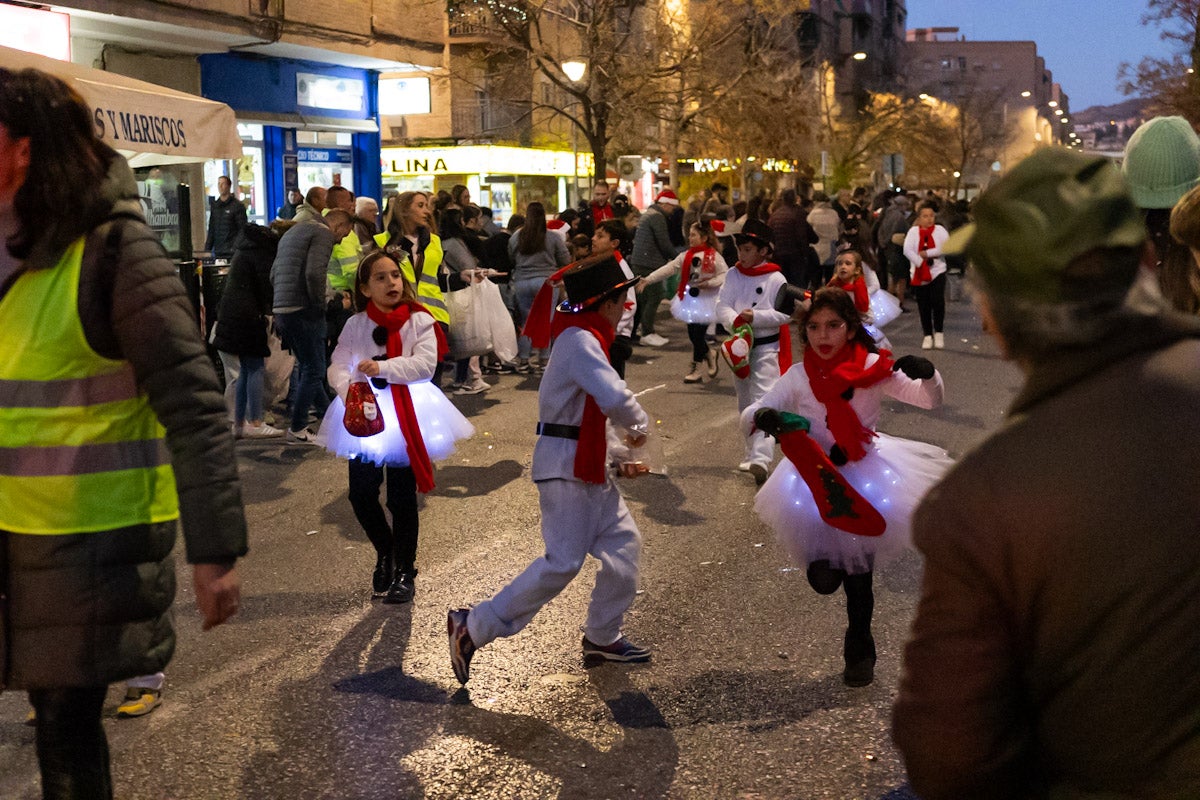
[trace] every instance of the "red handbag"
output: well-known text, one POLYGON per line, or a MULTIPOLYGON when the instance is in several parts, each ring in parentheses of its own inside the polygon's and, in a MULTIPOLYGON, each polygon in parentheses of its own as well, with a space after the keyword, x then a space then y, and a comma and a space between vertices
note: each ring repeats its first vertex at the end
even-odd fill
POLYGON ((343 424, 350 434, 359 437, 368 437, 384 431, 384 420, 379 408, 373 389, 367 380, 353 382, 350 386, 347 395, 343 424))

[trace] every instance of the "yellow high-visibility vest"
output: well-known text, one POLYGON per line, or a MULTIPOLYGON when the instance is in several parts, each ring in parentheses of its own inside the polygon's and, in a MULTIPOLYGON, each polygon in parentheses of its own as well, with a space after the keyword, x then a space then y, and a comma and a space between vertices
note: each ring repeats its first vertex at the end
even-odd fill
POLYGON ((162 427, 144 395, 139 392, 130 363, 101 356, 89 346, 78 313, 78 288, 85 240, 81 238, 68 247, 54 268, 28 271, 18 277, 0 303, 0 439, 0 529, 23 534, 66 534, 92 532, 177 519, 179 512, 175 482, 162 427))
MULTIPOLYGON (((424 253, 424 264, 419 281, 414 274, 414 268, 407 258, 402 259, 399 264, 406 279, 415 284, 419 302, 427 308, 436 321, 448 324, 450 318, 438 280, 438 276, 443 258, 443 251, 439 235, 431 235, 431 240, 424 253)), ((374 237, 379 247, 386 250, 391 237, 386 231, 374 237)))

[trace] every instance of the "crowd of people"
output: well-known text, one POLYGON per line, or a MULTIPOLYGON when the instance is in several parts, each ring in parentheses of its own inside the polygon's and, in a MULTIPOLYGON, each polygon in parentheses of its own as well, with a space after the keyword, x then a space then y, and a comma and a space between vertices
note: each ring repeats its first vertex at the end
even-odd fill
POLYGON ((44 797, 112 797, 102 706, 109 682, 130 679, 131 698, 158 691, 173 650, 174 534, 181 523, 205 630, 237 614, 247 535, 233 441, 241 436, 320 446, 348 462, 347 500, 376 553, 370 593, 388 603, 411 603, 416 593, 420 496, 436 487, 435 465, 474 429, 451 398, 490 390, 485 374, 515 372, 540 381, 532 476, 538 487, 546 553, 494 596, 446 614, 451 670, 465 684, 480 647, 518 632, 577 575, 588 554, 601 561, 581 643, 584 662, 649 662, 652 650, 627 638, 622 622, 637 593, 641 535, 614 479, 644 475, 649 419, 622 377, 634 348, 666 345, 654 323, 665 295, 692 344, 685 383, 702 385, 726 361, 735 384, 746 471, 759 486, 753 506, 821 594, 846 593, 843 682, 857 688, 874 680, 873 573, 912 542, 925 557, 923 586, 894 712, 894 736, 920 797, 1186 797, 1200 784, 1200 685, 1192 678, 1200 639, 1200 554, 1196 550, 1196 409, 1200 404, 1200 139, 1182 118, 1152 119, 1133 137, 1122 172, 1106 160, 1052 147, 1036 151, 965 208, 898 193, 784 191, 731 204, 721 183, 684 204, 666 187, 644 212, 620 208, 600 182, 586 205, 554 215, 535 201, 498 231, 461 185, 443 193, 401 192, 379 205, 337 185, 288 194, 287 219, 265 227, 238 222, 223 181, 214 249, 239 228, 213 334, 231 388, 226 403, 176 270, 142 218, 126 160, 96 139, 87 105, 64 83, 38 72, 0 70, 0 324, 4 459, 0 460, 0 685, 29 691, 44 797), (945 394, 942 375, 924 355, 895 354, 881 328, 901 312, 910 286, 921 318, 920 350, 943 350, 945 277, 969 258, 983 324, 1026 377, 1007 426, 955 465, 940 448, 880 432, 884 396, 932 410, 945 394), (485 281, 500 282, 520 344, 514 360, 450 352, 447 294, 485 281), (276 354, 272 330, 295 358, 284 430, 270 425, 265 362, 276 354))

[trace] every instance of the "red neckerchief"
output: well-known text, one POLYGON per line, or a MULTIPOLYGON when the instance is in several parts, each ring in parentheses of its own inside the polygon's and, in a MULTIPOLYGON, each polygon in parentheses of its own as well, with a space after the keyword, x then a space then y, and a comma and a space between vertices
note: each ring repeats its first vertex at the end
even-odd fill
MULTIPOLYGON (((911 282, 914 287, 928 283, 932 280, 931 271, 932 261, 926 257, 915 270, 911 282)), ((934 226, 926 228, 918 227, 919 234, 918 251, 926 251, 935 248, 936 244, 933 236, 934 226)))
POLYGON ((715 270, 715 262, 716 250, 706 244, 696 247, 689 248, 684 255, 680 279, 677 291, 677 297, 682 301, 691 278, 691 263, 694 256, 698 254, 702 255, 702 264, 700 268, 701 272, 711 275, 715 270))
MULTIPOLYGON (((416 416, 409 388, 406 384, 392 383, 391 388, 394 403, 418 491, 426 494, 434 488, 433 467, 427 452, 416 416)), ((386 354, 389 359, 402 356, 401 327, 416 313, 430 313, 423 305, 410 301, 402 303, 391 312, 385 312, 372 302, 367 303, 367 315, 370 320, 388 331, 386 354)), ((441 326, 435 323, 433 327, 437 341, 437 357, 440 362, 449 350, 441 326)))
POLYGON ((755 277, 769 274, 773 272, 780 272, 782 271, 780 266, 769 261, 765 261, 754 267, 744 267, 740 261, 734 266, 739 272, 748 277, 755 277))
POLYGON ((545 281, 536 296, 520 334, 530 339, 533 348, 544 349, 549 347, 551 342, 551 319, 553 311, 554 288, 553 284, 561 280, 565 272, 574 266, 579 262, 573 262, 552 273, 545 281))
POLYGON ((849 342, 830 359, 823 359, 810 347, 805 350, 803 364, 814 395, 826 408, 828 427, 835 440, 850 461, 861 460, 866 454, 865 446, 876 435, 874 431, 864 426, 849 401, 843 396, 850 388, 865 388, 885 380, 892 374, 892 362, 889 351, 881 350, 877 361, 869 368, 864 367, 869 350, 858 342, 849 342))
MULTIPOLYGON (((792 366, 793 360, 791 341, 791 332, 787 323, 780 326, 779 337, 780 346, 778 360, 780 375, 784 374, 792 366)), ((765 261, 754 267, 744 267, 740 261, 734 266, 740 273, 748 277, 757 277, 783 271, 780 266, 769 261, 765 261)), ((739 323, 736 319, 735 325, 739 323)))
POLYGON ((868 291, 864 280, 858 277, 853 278, 847 282, 843 282, 835 276, 830 281, 828 285, 842 289, 853 295, 855 306, 861 315, 869 311, 870 307, 870 303, 868 291))
MULTIPOLYGON (((605 465, 607 448, 605 432, 606 417, 592 396, 587 395, 585 402, 574 464, 574 473, 580 480, 595 484, 604 484, 606 480, 605 465)), ((580 328, 592 334, 600 343, 607 359, 616 332, 610 322, 595 311, 568 312, 560 311, 553 316, 552 333, 555 338, 570 328, 580 328)))

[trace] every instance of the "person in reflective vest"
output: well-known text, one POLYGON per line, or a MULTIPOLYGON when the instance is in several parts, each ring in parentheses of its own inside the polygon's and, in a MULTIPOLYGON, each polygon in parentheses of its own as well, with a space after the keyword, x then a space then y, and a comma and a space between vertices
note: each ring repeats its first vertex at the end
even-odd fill
POLYGON ((205 630, 236 614, 241 590, 234 561, 246 552, 246 529, 234 453, 218 383, 182 282, 158 240, 143 221, 136 183, 125 159, 96 138, 89 106, 61 80, 35 70, 0 72, 0 350, 0 568, 5 603, 0 606, 0 688, 26 689, 36 712, 38 758, 45 798, 113 796, 101 714, 108 683, 163 670, 175 648, 170 612, 175 586, 174 542, 177 520, 181 520, 205 630))

